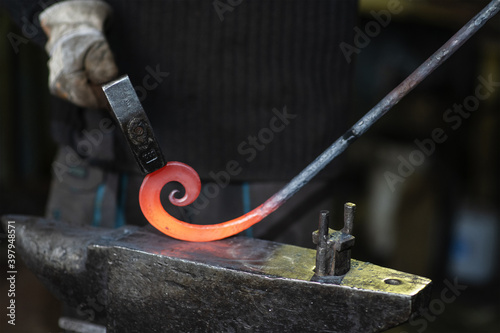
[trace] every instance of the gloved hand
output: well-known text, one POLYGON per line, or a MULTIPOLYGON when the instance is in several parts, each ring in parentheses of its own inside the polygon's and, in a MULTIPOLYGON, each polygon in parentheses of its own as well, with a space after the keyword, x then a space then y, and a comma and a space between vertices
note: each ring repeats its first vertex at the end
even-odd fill
POLYGON ((98 86, 113 79, 118 73, 114 58, 103 32, 104 22, 111 13, 111 7, 103 1, 97 0, 69 0, 52 5, 41 13, 39 17, 43 29, 48 37, 48 41, 45 47, 50 56, 48 63, 49 69, 49 86, 51 93, 68 100, 81 107, 103 107, 104 100, 98 97, 98 86))

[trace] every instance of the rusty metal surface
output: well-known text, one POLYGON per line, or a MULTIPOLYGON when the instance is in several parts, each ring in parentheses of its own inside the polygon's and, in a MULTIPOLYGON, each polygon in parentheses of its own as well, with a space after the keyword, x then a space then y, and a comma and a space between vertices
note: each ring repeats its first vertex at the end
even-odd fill
POLYGON ((231 332, 235 331, 366 332, 382 331, 406 321, 428 302, 431 280, 351 259, 351 270, 340 279, 333 281, 313 281, 316 251, 303 248, 250 238, 238 237, 207 243, 182 242, 147 230, 127 227, 115 230, 108 230, 89 227, 73 227, 62 223, 35 217, 11 216, 2 220, 16 220, 17 248, 27 265, 57 297, 75 308, 101 297, 103 306, 93 320, 106 326, 108 332, 231 332))

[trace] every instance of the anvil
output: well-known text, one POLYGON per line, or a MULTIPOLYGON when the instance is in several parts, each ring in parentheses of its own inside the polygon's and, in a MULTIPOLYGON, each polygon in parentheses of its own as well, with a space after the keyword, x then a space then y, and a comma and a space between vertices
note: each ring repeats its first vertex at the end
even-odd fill
POLYGON ((9 220, 16 222, 16 249, 28 267, 54 295, 70 306, 95 315, 85 318, 102 324, 109 332, 238 332, 242 331, 273 332, 378 332, 400 324, 417 315, 430 299, 430 279, 351 259, 351 268, 346 274, 336 279, 318 279, 315 273, 316 250, 245 237, 234 237, 218 241, 202 243, 179 241, 146 228, 126 227, 111 229, 72 226, 61 222, 37 217, 4 216, 3 221, 4 227, 9 220))

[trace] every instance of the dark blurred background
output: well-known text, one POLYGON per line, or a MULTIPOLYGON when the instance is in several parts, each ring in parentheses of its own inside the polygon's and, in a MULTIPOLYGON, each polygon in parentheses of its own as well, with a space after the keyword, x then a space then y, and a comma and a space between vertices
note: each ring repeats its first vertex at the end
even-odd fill
MULTIPOLYGON (((443 118, 448 109, 474 95, 481 77, 500 83, 500 16, 491 21, 446 63, 421 84, 346 152, 346 166, 338 183, 336 208, 348 200, 358 204, 355 232, 356 242, 352 257, 403 271, 428 277, 434 281, 433 298, 439 300, 446 280, 468 286, 456 300, 438 311, 431 312, 425 324, 408 324, 395 328, 389 332, 500 332, 499 243, 500 238, 499 211, 499 150, 500 86, 454 129, 443 118), (407 160, 419 148, 414 141, 429 139, 436 128, 441 128, 447 136, 446 142, 435 144, 435 150, 402 181, 393 183, 392 189, 387 180, 388 172, 397 175, 402 160, 407 160)), ((6 13, 0 9, 0 71, 0 214, 43 215, 50 177, 51 162, 56 150, 49 133, 50 101, 47 85, 46 54, 32 42, 21 43, 16 53, 6 36, 12 32, 22 37, 22 32, 12 23, 6 13)), ((371 11, 387 10, 389 3, 399 3, 403 10, 391 16, 391 22, 374 35, 355 57, 355 74, 353 92, 353 110, 349 110, 351 125, 398 84, 484 6, 489 1, 361 0, 359 8, 359 28, 364 32, 366 25, 376 19, 371 11)), ((14 331, 2 318, 1 332, 59 332, 57 322, 61 305, 51 296, 28 270, 20 268, 17 277, 17 324, 14 331)), ((1 309, 6 303, 7 285, 4 278, 0 281, 1 309)), ((2 268, 5 262, 5 242, 1 242, 2 268)), ((341 209, 333 212, 335 219, 341 219, 341 209)))

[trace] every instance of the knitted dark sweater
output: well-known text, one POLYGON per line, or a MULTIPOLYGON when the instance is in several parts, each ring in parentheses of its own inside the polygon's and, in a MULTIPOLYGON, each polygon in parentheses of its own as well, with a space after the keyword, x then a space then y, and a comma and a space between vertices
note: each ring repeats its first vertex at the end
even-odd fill
MULTIPOLYGON (((233 175, 233 180, 289 180, 347 129, 344 119, 349 111, 351 70, 338 45, 343 41, 351 41, 356 15, 356 0, 253 0, 229 1, 185 0, 142 1, 136 0, 110 0, 115 13, 106 33, 121 72, 130 76, 162 146, 166 159, 180 161, 191 165, 203 178, 228 168, 228 162, 241 168, 233 175)), ((109 117, 104 111, 83 110, 61 102, 54 117, 54 138, 61 144, 75 145, 83 130, 95 127, 95 118, 109 117)), ((21 23, 21 17, 33 18, 33 13, 41 10, 40 1, 9 1, 1 0, 10 10, 14 19, 21 23)), ((118 134, 108 165, 125 169, 134 163, 118 134)), ((330 167, 319 175, 325 177, 331 176, 335 168, 330 167)), ((44 44, 44 35, 35 37, 37 42, 44 44)))

